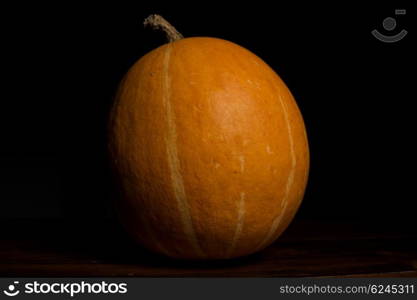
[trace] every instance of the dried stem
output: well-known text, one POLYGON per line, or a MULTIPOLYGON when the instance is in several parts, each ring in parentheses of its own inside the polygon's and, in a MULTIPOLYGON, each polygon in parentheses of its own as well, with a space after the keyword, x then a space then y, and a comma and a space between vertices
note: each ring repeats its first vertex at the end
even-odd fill
POLYGON ((179 40, 183 38, 183 35, 176 30, 174 26, 173 26, 161 16, 156 14, 154 14, 147 17, 144 21, 144 26, 151 26, 153 29, 158 30, 163 30, 165 33, 169 42, 173 42, 179 40))

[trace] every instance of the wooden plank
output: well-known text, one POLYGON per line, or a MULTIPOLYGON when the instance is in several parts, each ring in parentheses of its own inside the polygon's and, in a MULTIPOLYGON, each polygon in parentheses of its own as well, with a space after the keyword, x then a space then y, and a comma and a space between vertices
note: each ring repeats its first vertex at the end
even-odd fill
POLYGON ((263 251, 249 257, 225 261, 212 261, 194 262, 173 260, 150 253, 134 244, 116 226, 109 224, 89 224, 81 223, 77 225, 57 222, 18 222, 2 224, 0 247, 0 276, 107 276, 174 277, 303 277, 308 276, 335 277, 393 277, 416 276, 417 268, 417 236, 414 232, 396 231, 357 224, 339 223, 295 222, 281 239, 263 251))

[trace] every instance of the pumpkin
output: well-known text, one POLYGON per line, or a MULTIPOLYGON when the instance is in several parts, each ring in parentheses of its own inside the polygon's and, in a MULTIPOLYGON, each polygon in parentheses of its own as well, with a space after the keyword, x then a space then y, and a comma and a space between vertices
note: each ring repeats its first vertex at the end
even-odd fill
POLYGON ((278 238, 290 223, 301 203, 307 182, 309 166, 309 150, 303 118, 291 93, 279 76, 261 59, 246 49, 226 40, 204 37, 176 39, 149 52, 133 65, 120 84, 111 114, 110 133, 110 153, 123 193, 117 204, 120 219, 132 237, 148 249, 171 257, 185 259, 223 259, 248 255, 266 247, 278 238))

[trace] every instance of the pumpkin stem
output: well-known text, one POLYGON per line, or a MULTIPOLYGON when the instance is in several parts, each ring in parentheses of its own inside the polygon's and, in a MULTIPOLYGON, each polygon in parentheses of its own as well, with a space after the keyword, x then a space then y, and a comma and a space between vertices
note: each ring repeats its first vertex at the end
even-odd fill
POLYGON ((169 42, 173 42, 179 40, 183 38, 183 35, 176 30, 174 26, 173 26, 161 16, 156 14, 152 14, 144 20, 144 26, 151 26, 154 30, 160 29, 164 31, 166 35, 169 42))

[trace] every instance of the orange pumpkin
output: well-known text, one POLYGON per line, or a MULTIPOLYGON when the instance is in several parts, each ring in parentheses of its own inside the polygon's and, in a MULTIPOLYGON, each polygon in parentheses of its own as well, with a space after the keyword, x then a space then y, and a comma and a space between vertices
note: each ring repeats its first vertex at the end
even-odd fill
POLYGON ((293 96, 280 78, 266 63, 249 51, 233 43, 221 39, 196 37, 183 39, 166 44, 150 52, 135 63, 121 82, 111 117, 110 138, 111 155, 118 174, 124 195, 118 202, 120 219, 132 236, 147 248, 170 257, 189 259, 222 259, 248 255, 268 246, 282 233, 292 220, 302 200, 306 185, 309 167, 308 145, 303 120, 293 96))

